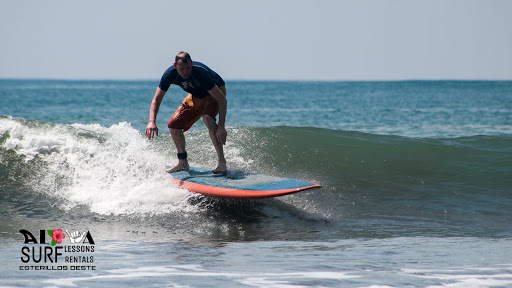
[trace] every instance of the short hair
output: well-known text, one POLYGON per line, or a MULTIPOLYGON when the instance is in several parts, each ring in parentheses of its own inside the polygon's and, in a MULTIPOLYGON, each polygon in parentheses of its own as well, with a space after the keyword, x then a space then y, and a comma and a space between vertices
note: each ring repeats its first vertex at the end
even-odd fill
POLYGON ((177 61, 182 59, 183 63, 187 63, 189 60, 192 61, 191 58, 190 54, 186 52, 182 51, 176 55, 175 59, 175 63, 179 62, 177 61))

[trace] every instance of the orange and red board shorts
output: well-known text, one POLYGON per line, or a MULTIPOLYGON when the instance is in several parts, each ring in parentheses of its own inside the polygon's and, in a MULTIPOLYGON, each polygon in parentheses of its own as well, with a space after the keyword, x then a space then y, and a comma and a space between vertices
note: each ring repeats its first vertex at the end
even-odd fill
MULTIPOLYGON (((177 129, 181 129, 185 131, 189 130, 195 122, 196 122, 204 115, 208 115, 215 119, 218 112, 218 105, 216 101, 210 94, 203 98, 195 98, 192 94, 188 94, 185 98, 182 103, 177 109, 168 123, 169 128, 177 129)), ((218 87, 224 95, 227 95, 225 86, 218 87)))

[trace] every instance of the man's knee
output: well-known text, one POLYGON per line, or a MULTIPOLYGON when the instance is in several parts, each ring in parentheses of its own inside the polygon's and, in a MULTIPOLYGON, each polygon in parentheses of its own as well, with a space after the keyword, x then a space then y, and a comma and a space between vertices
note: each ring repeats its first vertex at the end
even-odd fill
POLYGON ((169 128, 170 134, 174 136, 178 134, 183 133, 183 129, 171 128, 169 128))
POLYGON ((203 121, 208 128, 214 128, 216 125, 216 120, 209 115, 203 115, 203 121))

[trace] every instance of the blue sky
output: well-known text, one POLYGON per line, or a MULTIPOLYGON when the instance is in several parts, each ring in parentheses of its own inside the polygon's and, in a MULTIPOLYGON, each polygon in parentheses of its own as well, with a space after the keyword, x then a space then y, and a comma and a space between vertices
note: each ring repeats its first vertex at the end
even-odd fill
POLYGON ((172 64, 174 55, 181 50, 190 52, 194 60, 203 61, 226 79, 283 80, 398 80, 421 79, 489 79, 512 80, 512 1, 433 0, 423 1, 403 0, 389 1, 385 0, 335 1, 322 0, 310 1, 261 0, 255 1, 230 0, 206 1, 168 1, 158 0, 136 1, 93 0, 89 1, 22 1, 0 0, 0 78, 91 79, 159 79, 166 68, 172 64))

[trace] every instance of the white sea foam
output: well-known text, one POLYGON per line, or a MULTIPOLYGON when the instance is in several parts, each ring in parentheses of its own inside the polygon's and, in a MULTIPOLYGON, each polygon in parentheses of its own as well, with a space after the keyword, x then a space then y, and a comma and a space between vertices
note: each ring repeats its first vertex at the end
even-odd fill
POLYGON ((307 287, 309 286, 291 283, 290 279, 311 279, 326 280, 330 279, 337 280, 343 280, 361 277, 341 272, 324 272, 320 271, 316 272, 279 273, 265 272, 230 272, 212 271, 206 270, 195 265, 168 265, 166 266, 158 266, 129 268, 110 270, 102 275, 96 275, 88 277, 79 277, 43 280, 43 282, 60 286, 80 286, 80 282, 85 281, 114 281, 117 279, 134 279, 163 278, 167 282, 176 277, 181 277, 213 279, 225 279, 236 286, 241 284, 256 287, 307 287))
POLYGON ((128 123, 123 122, 107 128, 97 124, 89 125, 80 124, 66 125, 55 125, 32 122, 26 124, 11 118, 2 118, 0 122, 0 135, 9 135, 2 145, 4 149, 11 150, 25 157, 25 161, 29 164, 37 162, 42 164, 31 168, 32 179, 30 185, 34 190, 64 199, 64 208, 71 209, 84 204, 93 212, 101 214, 122 214, 145 213, 155 214, 171 212, 177 209, 193 209, 190 205, 183 204, 189 193, 175 186, 170 177, 164 170, 167 159, 166 155, 161 155, 153 150, 150 142, 128 123))
POLYGON ((507 269, 499 268, 461 268, 459 269, 433 270, 419 269, 403 269, 401 270, 407 274, 411 274, 417 277, 438 280, 445 282, 443 285, 432 285, 427 287, 433 288, 438 287, 508 287, 512 284, 512 274, 508 273, 503 273, 503 271, 507 271, 507 269), (480 273, 474 273, 476 272, 482 272, 480 273))

